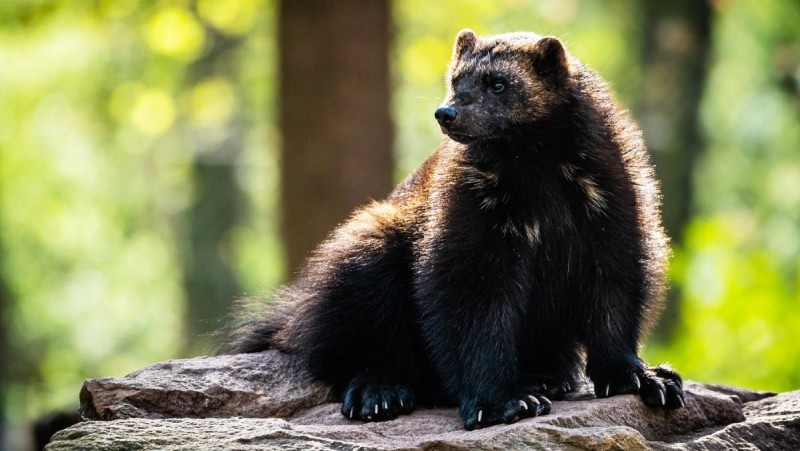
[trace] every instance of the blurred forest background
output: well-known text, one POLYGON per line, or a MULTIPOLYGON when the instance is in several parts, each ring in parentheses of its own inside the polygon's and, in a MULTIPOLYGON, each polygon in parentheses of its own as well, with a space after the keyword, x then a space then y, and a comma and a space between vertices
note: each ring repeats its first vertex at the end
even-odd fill
POLYGON ((456 32, 465 26, 484 34, 521 30, 559 36, 576 56, 599 72, 642 125, 664 186, 665 219, 673 244, 669 306, 643 352, 653 362, 670 361, 686 378, 778 391, 800 388, 800 4, 795 0, 682 0, 678 1, 522 0, 472 1, 374 0, 96 0, 92 1, 6 0, 0 2, 0 415, 0 449, 22 449, 26 424, 52 410, 76 410, 78 392, 84 378, 123 375, 152 362, 212 352, 211 336, 233 298, 263 293, 288 280, 304 254, 356 205, 384 195, 429 155, 442 139, 432 115, 444 95, 443 76, 456 32))

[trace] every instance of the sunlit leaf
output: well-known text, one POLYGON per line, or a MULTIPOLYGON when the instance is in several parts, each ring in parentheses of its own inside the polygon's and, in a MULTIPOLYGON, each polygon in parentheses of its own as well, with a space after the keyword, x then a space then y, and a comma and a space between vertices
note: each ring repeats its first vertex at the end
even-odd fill
POLYGON ((144 36, 147 43, 154 51, 183 61, 192 61, 200 56, 204 48, 205 37, 203 28, 189 11, 176 6, 169 6, 159 10, 153 15, 144 28, 144 36))
POLYGON ((157 135, 165 132, 171 127, 175 119, 176 111, 175 105, 173 100, 169 93, 159 89, 146 89, 139 94, 134 102, 130 115, 130 120, 133 126, 142 133, 149 135, 157 135))
POLYGON ((219 77, 214 77, 202 81, 192 88, 189 94, 189 118, 193 125, 200 128, 205 127, 224 125, 232 116, 236 107, 236 100, 233 86, 227 79, 219 77))

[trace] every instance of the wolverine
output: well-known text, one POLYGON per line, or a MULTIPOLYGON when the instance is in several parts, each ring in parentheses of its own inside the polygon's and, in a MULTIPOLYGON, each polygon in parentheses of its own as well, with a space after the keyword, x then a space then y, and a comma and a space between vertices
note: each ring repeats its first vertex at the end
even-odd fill
POLYGON ((445 137, 438 150, 384 200, 359 208, 318 247, 294 282, 278 291, 271 303, 232 325, 224 353, 252 353, 274 348, 294 356, 316 379, 329 383, 340 397, 345 418, 377 422, 412 412, 419 405, 457 405, 467 430, 549 413, 552 399, 563 399, 587 374, 598 398, 636 393, 647 406, 671 410, 685 406, 681 377, 667 366, 651 367, 638 357, 639 340, 653 319, 663 294, 668 245, 661 223, 659 187, 639 129, 613 99, 604 81, 565 50, 560 40, 525 32, 478 37, 468 29, 458 34, 447 76, 447 96, 434 115, 445 137))

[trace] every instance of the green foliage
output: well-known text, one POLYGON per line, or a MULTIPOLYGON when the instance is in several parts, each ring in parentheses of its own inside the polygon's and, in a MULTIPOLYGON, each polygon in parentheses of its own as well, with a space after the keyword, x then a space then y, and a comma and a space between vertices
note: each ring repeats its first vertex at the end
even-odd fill
POLYGON ((717 11, 713 39, 713 60, 702 106, 707 148, 694 173, 697 216, 686 230, 685 247, 676 249, 671 270, 673 285, 680 291, 683 321, 670 343, 653 343, 646 352, 654 360, 669 360, 691 378, 779 391, 800 388, 800 349, 796 341, 800 334, 800 132, 800 27, 800 4, 773 0, 762 2, 723 2, 717 11))
POLYGON ((673 284, 681 290, 683 321, 670 343, 656 343, 647 348, 646 354, 652 361, 670 361, 687 376, 697 380, 714 381, 760 389, 783 391, 800 388, 800 372, 797 364, 800 354, 796 341, 800 333, 800 292, 797 288, 799 272, 790 277, 781 271, 776 256, 752 242, 755 229, 747 227, 745 218, 734 213, 720 215, 708 220, 696 219, 687 230, 684 249, 676 249, 671 268, 673 284))
POLYGON ((233 161, 219 162, 236 166, 239 185, 247 195, 251 216, 231 233, 223 251, 232 261, 244 286, 252 293, 278 283, 282 273, 281 249, 276 232, 277 172, 276 135, 272 109, 275 50, 272 36, 274 5, 263 1, 198 2, 194 12, 181 4, 115 0, 99 2, 4 2, 0 10, 0 152, 0 215, 3 238, 3 274, 16 298, 9 313, 15 360, 7 363, 16 377, 6 388, 13 417, 30 418, 56 408, 74 407, 81 382, 88 377, 120 376, 155 361, 178 357, 190 346, 183 335, 184 298, 180 255, 186 248, 185 214, 194 201, 191 164, 197 156, 189 135, 220 133, 237 111, 249 125, 242 154, 233 161), (188 67, 208 50, 208 26, 226 34, 247 36, 238 59, 237 79, 213 77, 189 87, 186 82, 188 67), (244 94, 237 97, 232 86, 239 86, 244 94))

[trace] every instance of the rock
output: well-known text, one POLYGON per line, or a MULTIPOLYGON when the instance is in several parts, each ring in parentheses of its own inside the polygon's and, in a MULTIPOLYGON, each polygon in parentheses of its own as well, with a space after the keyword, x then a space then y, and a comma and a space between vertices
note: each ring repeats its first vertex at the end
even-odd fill
POLYGON ((674 444, 663 444, 660 449, 687 449, 680 442, 686 443, 689 449, 786 450, 800 450, 800 390, 781 394, 745 404, 742 409, 745 416, 745 421, 730 424, 720 428, 704 430, 690 436, 675 438, 680 441, 674 444))
POLYGON ((302 409, 318 405, 330 399, 330 388, 323 384, 315 382, 286 356, 275 351, 257 354, 228 355, 169 361, 153 365, 133 373, 122 379, 91 379, 85 382, 80 393, 81 415, 88 420, 111 420, 127 418, 146 418, 155 419, 181 417, 200 418, 240 416, 247 417, 287 417, 302 409))
POLYGON ((87 380, 81 392, 82 412, 86 419, 114 421, 87 421, 58 433, 46 450, 124 450, 128 449, 219 450, 292 449, 340 450, 359 449, 430 449, 469 450, 542 449, 632 450, 715 449, 800 449, 800 390, 779 395, 716 385, 686 382, 686 408, 675 411, 650 410, 631 394, 595 400, 586 387, 567 401, 555 401, 550 415, 468 432, 464 430, 455 408, 423 409, 389 422, 365 423, 348 421, 339 414, 340 404, 331 402, 329 388, 313 381, 283 354, 269 352, 261 354, 212 357, 171 361, 146 368, 122 379, 87 380))

